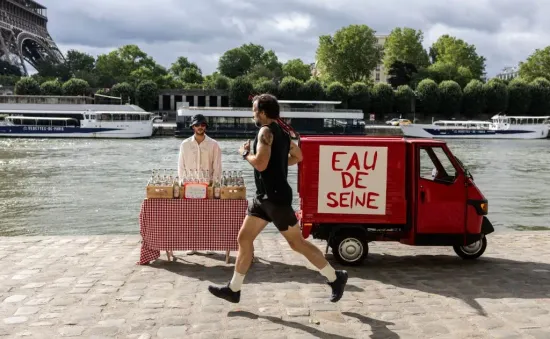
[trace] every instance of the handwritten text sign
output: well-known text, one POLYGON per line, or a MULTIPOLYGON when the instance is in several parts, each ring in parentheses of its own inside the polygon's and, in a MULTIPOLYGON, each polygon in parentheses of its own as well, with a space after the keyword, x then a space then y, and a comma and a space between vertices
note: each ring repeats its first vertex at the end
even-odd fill
POLYGON ((387 147, 347 146, 326 146, 320 145, 319 172, 318 213, 345 214, 361 214, 384 215, 386 211, 387 165, 388 154, 387 147))
POLYGON ((207 186, 206 184, 196 183, 188 183, 186 184, 185 185, 185 198, 188 199, 206 199, 207 197, 207 186))

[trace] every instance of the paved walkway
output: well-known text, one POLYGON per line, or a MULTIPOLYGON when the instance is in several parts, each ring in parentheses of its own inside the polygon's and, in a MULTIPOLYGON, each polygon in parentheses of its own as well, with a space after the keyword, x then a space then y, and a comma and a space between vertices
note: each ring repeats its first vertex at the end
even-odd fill
MULTIPOLYGON (((232 274, 233 264, 224 264, 224 254, 184 256, 177 262, 165 262, 165 255, 150 266, 135 266, 139 256, 139 236, 45 237, 0 237, 0 255, 3 265, 0 275, 0 337, 60 338, 72 336, 90 338, 390 338, 550 338, 550 232, 517 232, 490 236, 487 253, 476 262, 464 262, 448 248, 418 248, 389 243, 372 243, 370 257, 366 266, 348 269, 350 277, 345 295, 338 304, 328 302, 329 290, 321 275, 310 266, 304 267, 305 259, 293 253, 279 234, 263 234, 255 245, 260 262, 255 263, 246 279, 240 305, 229 304, 215 298, 207 292, 207 284, 228 282, 232 274)), ((319 246, 324 249, 324 244, 316 241, 319 246)))

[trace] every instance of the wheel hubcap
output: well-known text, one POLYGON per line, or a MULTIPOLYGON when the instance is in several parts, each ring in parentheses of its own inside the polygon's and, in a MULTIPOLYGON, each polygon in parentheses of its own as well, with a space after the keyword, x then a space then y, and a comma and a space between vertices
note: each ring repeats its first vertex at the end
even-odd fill
POLYGON ((352 238, 348 238, 341 242, 338 250, 340 255, 344 260, 349 261, 354 261, 361 257, 363 253, 363 247, 360 241, 356 239, 352 238))
POLYGON ((482 246, 482 242, 483 241, 479 240, 467 246, 462 246, 461 249, 464 253, 469 254, 475 254, 480 251, 480 250, 482 246))

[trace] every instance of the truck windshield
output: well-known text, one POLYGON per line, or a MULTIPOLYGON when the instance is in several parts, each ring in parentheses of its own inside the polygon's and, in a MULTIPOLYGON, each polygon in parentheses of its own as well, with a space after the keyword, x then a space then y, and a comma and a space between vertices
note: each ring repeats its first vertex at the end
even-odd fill
POLYGON ((475 180, 470 172, 458 157, 455 156, 456 161, 458 162, 460 166, 463 170, 467 177, 468 177, 472 180, 475 180))

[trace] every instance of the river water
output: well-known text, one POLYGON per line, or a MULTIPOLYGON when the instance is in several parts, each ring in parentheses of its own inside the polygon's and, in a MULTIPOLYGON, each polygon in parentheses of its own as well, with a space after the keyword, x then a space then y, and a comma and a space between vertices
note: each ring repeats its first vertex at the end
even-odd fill
MULTIPOLYGON (((84 235, 107 234, 139 234, 138 214, 145 192, 145 186, 152 169, 165 168, 176 170, 180 139, 167 137, 144 140, 89 140, 67 139, 0 139, 0 235, 84 235)), ((469 167, 477 184, 489 200, 489 217, 499 232, 533 229, 550 229, 550 140, 449 140, 448 143, 455 154, 469 167)), ((253 193, 252 169, 236 153, 243 140, 220 140, 223 153, 224 170, 243 170, 250 199, 253 193)), ((290 168, 289 181, 296 190, 296 166, 290 168)), ((266 230, 271 232, 276 230, 270 225, 266 230)))

